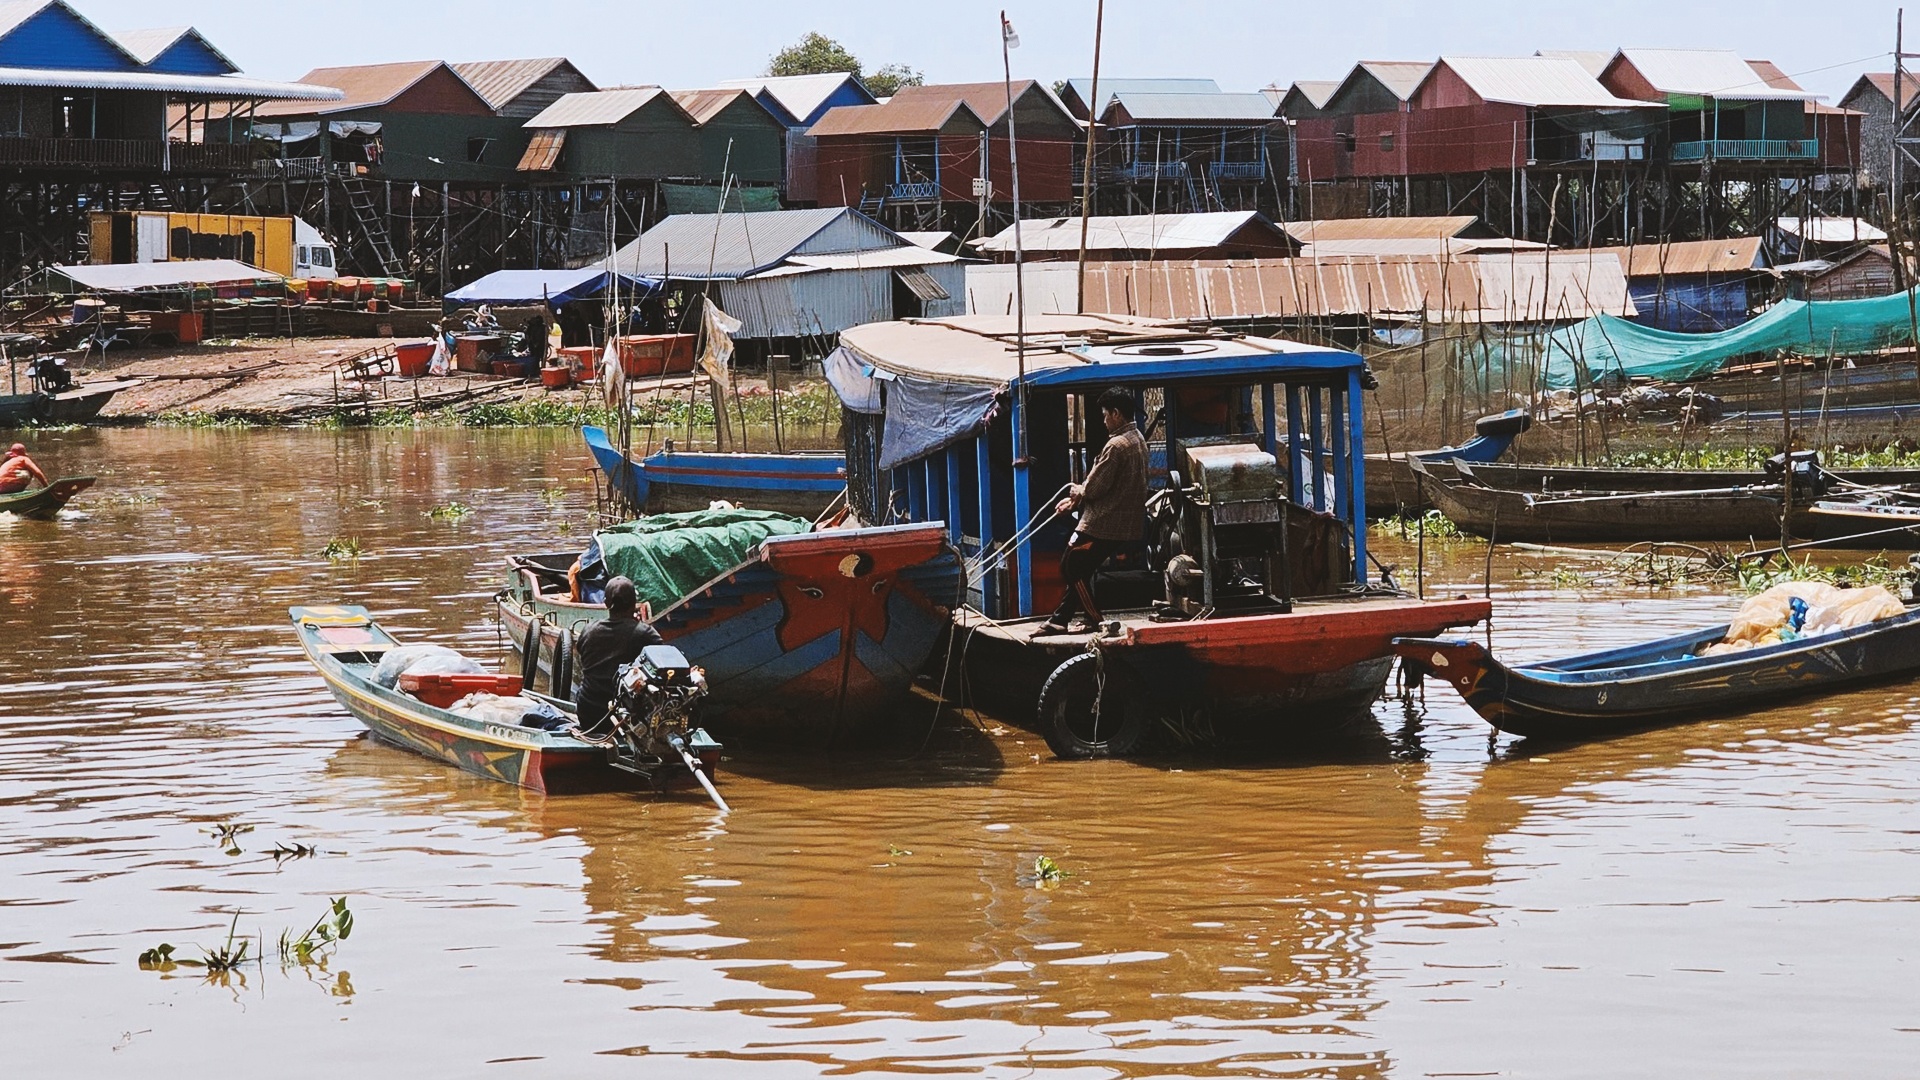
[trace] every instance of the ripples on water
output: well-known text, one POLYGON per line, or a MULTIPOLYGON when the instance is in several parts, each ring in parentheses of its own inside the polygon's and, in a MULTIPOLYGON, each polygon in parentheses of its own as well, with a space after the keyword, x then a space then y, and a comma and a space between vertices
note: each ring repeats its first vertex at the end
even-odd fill
MULTIPOLYGON (((857 1073, 1103 1076, 1222 1075, 1898 1075, 1909 1071, 1920 1023, 1913 980, 1918 698, 1907 686, 1568 749, 1503 744, 1490 761, 1484 725, 1436 686, 1422 718, 1382 702, 1379 734, 1262 762, 1054 763, 1038 738, 991 719, 945 721, 918 758, 730 762, 728 821, 694 801, 602 796, 541 799, 366 740, 311 673, 284 622, 289 603, 364 602, 403 635, 498 654, 485 603, 506 552, 578 543, 588 501, 577 445, 565 433, 266 433, 109 431, 43 436, 33 447, 41 462, 103 476, 75 513, 51 524, 0 520, 0 619, 11 667, 0 698, 0 1037, 16 1075, 171 1074, 229 1066, 286 1075, 476 1075, 484 1062, 524 1075, 788 1076, 857 1073), (222 983, 137 970, 133 955, 157 942, 219 944, 236 910, 244 933, 302 929, 342 894, 360 917, 355 934, 325 968, 252 970, 222 983), (315 555, 333 536, 358 536, 367 554, 334 564, 315 555), (1035 887, 1031 863, 1046 853, 1072 875, 1054 888, 1035 887), (481 512, 455 525, 428 519, 427 510, 456 498, 481 512), (252 825, 229 858, 208 833, 221 821, 252 825), (317 845, 324 855, 277 864, 264 853, 280 842, 317 845)), ((1623 601, 1504 587, 1495 645, 1523 659, 1649 637, 1731 608, 1711 593, 1623 601)), ((932 705, 915 699, 902 723, 924 731, 932 705)), ((1478 554, 1439 572, 1461 582, 1478 573, 1478 554)))

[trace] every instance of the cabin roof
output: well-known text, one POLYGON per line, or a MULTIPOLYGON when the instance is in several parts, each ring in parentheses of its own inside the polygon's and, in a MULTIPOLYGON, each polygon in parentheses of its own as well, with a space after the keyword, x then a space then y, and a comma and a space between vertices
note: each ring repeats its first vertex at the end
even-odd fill
POLYGON ((976 315, 867 324, 842 331, 840 344, 873 368, 896 376, 959 384, 1010 386, 1023 381, 1030 386, 1086 386, 1268 376, 1301 372, 1358 369, 1363 360, 1350 352, 1274 339, 1229 337, 1193 331, 1185 324, 1117 315, 1030 315, 1025 319, 1026 345, 1023 361, 1017 342, 1017 319, 1010 315, 976 315))

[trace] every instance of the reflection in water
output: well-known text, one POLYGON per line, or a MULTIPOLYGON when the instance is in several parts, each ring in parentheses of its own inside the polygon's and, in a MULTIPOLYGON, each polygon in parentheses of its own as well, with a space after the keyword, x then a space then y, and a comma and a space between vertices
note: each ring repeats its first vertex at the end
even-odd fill
MULTIPOLYGON (((35 454, 104 477, 88 518, 8 527, 0 538, 20 574, 0 610, 12 666, 0 702, 0 1024, 22 1075, 168 1069, 213 1053, 297 1076, 362 1071, 469 1075, 487 1061, 568 1075, 630 1074, 640 1054, 671 1075, 926 1073, 1125 1075, 1655 1074, 1892 1073, 1910 1057, 1912 844, 1915 692, 1899 687, 1577 747, 1487 746, 1487 728, 1437 686, 1421 708, 1381 703, 1378 727, 1269 759, 1057 764, 1037 736, 950 712, 920 752, 818 761, 745 755, 725 771, 734 816, 719 820, 702 801, 619 794, 542 799, 373 742, 327 697, 283 626, 289 603, 363 602, 404 635, 500 656, 485 604, 503 555, 587 526, 582 456, 568 433, 103 431, 47 435, 35 454), (133 955, 166 940, 186 955, 221 942, 237 912, 242 933, 298 932, 343 894, 360 922, 325 969, 264 965, 211 985, 196 972, 140 972, 133 955), (315 555, 335 535, 359 538, 362 558, 332 563, 315 555), (229 857, 208 833, 220 823, 252 826, 229 857), (456 525, 426 515, 454 498, 480 511, 456 525), (1050 888, 1033 879, 1042 854, 1069 874, 1050 888), (322 855, 275 862, 279 843, 313 844, 322 855)), ((1706 593, 1620 600, 1503 586, 1495 646, 1522 659, 1640 639, 1733 606, 1706 593)), ((1477 546, 1429 579, 1469 582, 1481 569, 1477 546)), ((918 736, 935 714, 917 698, 902 721, 918 736)))

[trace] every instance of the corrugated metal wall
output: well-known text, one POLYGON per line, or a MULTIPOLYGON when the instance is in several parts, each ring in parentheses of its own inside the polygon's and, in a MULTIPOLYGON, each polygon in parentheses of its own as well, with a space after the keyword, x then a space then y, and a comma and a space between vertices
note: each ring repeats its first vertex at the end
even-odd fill
POLYGON ((736 281, 715 282, 723 309, 744 323, 740 338, 798 337, 836 333, 849 327, 893 318, 893 272, 886 268, 827 270, 799 274, 781 273, 736 281))

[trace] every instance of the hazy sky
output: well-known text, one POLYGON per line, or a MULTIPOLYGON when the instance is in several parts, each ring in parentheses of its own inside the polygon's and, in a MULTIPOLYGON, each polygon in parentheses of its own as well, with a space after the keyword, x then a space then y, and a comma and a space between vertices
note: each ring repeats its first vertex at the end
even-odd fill
MULTIPOLYGON (((1091 62, 1094 0, 968 0, 808 3, 785 0, 653 3, 610 0, 468 0, 459 4, 358 0, 279 4, 249 0, 70 0, 104 29, 192 23, 251 75, 293 79, 313 67, 430 58, 457 60, 564 55, 600 84, 646 83, 691 89, 723 78, 759 74, 772 52, 812 29, 838 38, 871 68, 898 61, 922 70, 930 81, 975 81, 1000 76, 996 14, 1004 5, 1023 42, 1013 56, 1015 75, 1050 80, 1087 73, 1091 62)), ((1541 48, 1610 49, 1620 46, 1719 47, 1774 61, 1813 91, 1836 101, 1860 71, 1890 69, 1896 7, 1853 0, 1790 4, 1769 0, 1607 0, 1598 3, 1414 0, 1296 3, 1253 0, 1108 0, 1103 73, 1109 76, 1209 75, 1231 90, 1343 75, 1358 59, 1431 59, 1438 55, 1524 55, 1541 48)), ((1920 52, 1920 26, 1906 47, 1920 52)))

